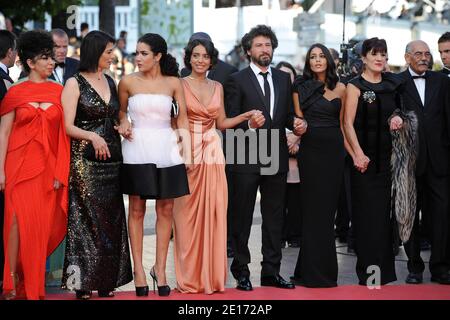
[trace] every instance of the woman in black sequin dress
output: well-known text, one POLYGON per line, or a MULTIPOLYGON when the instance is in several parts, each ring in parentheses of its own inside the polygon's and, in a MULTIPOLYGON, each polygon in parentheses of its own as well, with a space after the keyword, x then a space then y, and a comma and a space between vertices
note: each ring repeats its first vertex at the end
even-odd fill
POLYGON ((353 151, 352 155, 354 167, 351 173, 352 222, 354 229, 356 241, 355 251, 357 255, 356 271, 360 285, 383 285, 396 280, 391 221, 391 171, 390 162, 392 150, 392 143, 390 130, 396 130, 401 128, 403 121, 398 115, 388 121, 399 104, 398 98, 401 81, 397 75, 383 72, 387 61, 387 46, 384 40, 376 38, 363 41, 362 51, 364 70, 362 74, 352 79, 348 84, 345 107, 344 126, 346 137, 353 151))
POLYGON ((300 210, 302 217, 302 236, 300 244, 300 250, 293 279, 299 284, 308 287, 337 287, 338 267, 334 231, 334 220, 343 176, 345 155, 344 140, 340 125, 342 112, 341 104, 345 94, 345 86, 338 81, 335 64, 328 49, 320 44, 313 44, 307 53, 303 77, 297 79, 294 83, 294 90, 293 97, 296 114, 305 118, 308 124, 307 130, 302 136, 298 156, 299 169, 301 185, 300 192, 300 210))
POLYGON ((114 289, 126 284, 132 280, 131 265, 123 197, 120 188, 120 168, 122 161, 120 136, 114 127, 118 117, 119 105, 115 82, 108 76, 103 74, 103 69, 108 69, 113 58, 112 52, 114 39, 105 33, 98 31, 92 31, 84 39, 81 46, 80 72, 67 81, 62 96, 62 103, 64 107, 67 133, 72 137, 70 178, 69 185, 69 212, 67 242, 64 266, 63 287, 77 290, 77 298, 84 299, 90 298, 92 290, 97 290, 100 297, 112 297, 114 289))

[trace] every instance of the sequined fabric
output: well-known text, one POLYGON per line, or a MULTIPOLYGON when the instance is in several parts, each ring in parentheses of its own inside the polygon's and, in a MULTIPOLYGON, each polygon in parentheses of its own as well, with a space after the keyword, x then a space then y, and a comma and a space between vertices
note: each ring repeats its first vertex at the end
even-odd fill
POLYGON ((112 79, 107 77, 111 92, 111 99, 107 105, 82 75, 76 73, 75 77, 79 85, 80 94, 75 121, 75 125, 82 129, 95 132, 104 138, 108 145, 112 157, 107 160, 95 160, 95 152, 91 142, 72 139, 69 190, 69 211, 67 241, 62 288, 84 290, 109 290, 116 288, 132 281, 132 275, 123 197, 120 188, 120 180, 119 176, 122 160, 120 136, 114 129, 114 123, 118 118, 119 104, 116 88, 112 79))

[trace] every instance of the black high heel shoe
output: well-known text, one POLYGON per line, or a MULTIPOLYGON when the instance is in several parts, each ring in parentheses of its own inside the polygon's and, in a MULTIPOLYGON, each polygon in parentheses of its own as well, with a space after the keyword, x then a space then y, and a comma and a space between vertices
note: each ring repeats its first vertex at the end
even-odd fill
POLYGON ((114 290, 98 290, 98 297, 105 298, 110 298, 115 297, 114 290))
POLYGON ((76 290, 76 298, 82 300, 89 300, 91 298, 92 294, 92 292, 91 291, 83 290, 76 290))
POLYGON ((156 274, 154 270, 154 268, 153 266, 150 272, 150 276, 152 277, 153 281, 153 291, 155 294, 155 282, 158 289, 158 295, 161 296, 169 296, 171 290, 169 286, 167 285, 162 286, 158 286, 158 282, 156 274))
POLYGON ((135 286, 136 294, 136 296, 140 297, 143 296, 148 296, 149 292, 149 286, 147 285, 145 286, 135 286))
POLYGON ((136 296, 148 296, 149 292, 149 286, 144 286, 138 287, 136 286, 135 288, 136 292, 136 296))

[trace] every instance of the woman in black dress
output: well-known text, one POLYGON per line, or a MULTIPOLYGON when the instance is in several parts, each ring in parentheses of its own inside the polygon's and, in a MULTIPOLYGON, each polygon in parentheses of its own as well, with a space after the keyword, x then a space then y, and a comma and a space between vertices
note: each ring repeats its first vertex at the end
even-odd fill
POLYGON ((112 61, 114 38, 100 31, 92 31, 82 40, 81 49, 80 72, 68 80, 62 94, 62 102, 64 109, 67 134, 72 138, 69 190, 69 209, 67 242, 64 266, 63 287, 77 290, 77 299, 89 299, 93 290, 97 290, 100 297, 114 297, 113 290, 132 281, 132 276, 125 213, 119 175, 122 161, 120 134, 113 128, 118 120, 119 104, 115 83, 111 78, 102 72, 109 67, 112 61))
POLYGON ((361 75, 356 77, 349 82, 347 89, 344 122, 345 135, 353 151, 354 168, 351 173, 352 216, 355 235, 357 260, 356 269, 360 285, 382 285, 396 280, 394 255, 392 241, 391 212, 391 174, 390 163, 392 147, 390 130, 399 130, 404 122, 398 115, 389 120, 398 105, 398 90, 401 83, 396 75, 389 73, 383 73, 387 60, 387 47, 384 39, 372 38, 364 41, 362 48, 362 57, 364 65, 364 70, 361 75), (379 269, 380 273, 375 272, 379 269))
POLYGON ((336 287, 338 270, 334 232, 334 220, 343 176, 345 152, 343 135, 341 129, 341 105, 345 92, 345 86, 338 81, 335 64, 328 49, 320 44, 314 44, 307 53, 303 77, 298 78, 293 85, 294 89, 293 97, 296 115, 305 118, 308 124, 308 129, 302 136, 298 156, 299 171, 301 184, 300 195, 300 209, 302 216, 302 235, 299 254, 293 279, 300 285, 308 287, 336 287))

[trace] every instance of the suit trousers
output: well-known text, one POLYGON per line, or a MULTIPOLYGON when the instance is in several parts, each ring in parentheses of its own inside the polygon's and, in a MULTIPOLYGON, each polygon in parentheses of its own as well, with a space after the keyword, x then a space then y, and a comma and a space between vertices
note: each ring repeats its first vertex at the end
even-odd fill
POLYGON ((449 207, 448 190, 449 186, 448 175, 442 176, 438 176, 430 168, 421 176, 417 177, 417 210, 413 229, 409 240, 404 245, 405 250, 408 257, 408 270, 412 273, 423 273, 425 266, 420 254, 420 240, 419 217, 419 211, 428 216, 430 223, 430 227, 431 255, 429 265, 430 272, 434 276, 439 276, 448 272, 449 266, 446 260, 449 245, 448 240, 449 212, 448 205, 449 207))
POLYGON ((234 253, 234 257, 231 267, 231 271, 236 280, 240 277, 250 277, 250 272, 248 266, 251 258, 248 246, 248 242, 252 225, 253 215, 257 193, 259 187, 261 199, 260 201, 262 220, 262 255, 263 257, 261 273, 261 277, 270 276, 274 276, 279 273, 282 255, 280 244, 282 236, 283 215, 287 173, 279 173, 275 175, 261 175, 258 173, 243 173, 233 172, 234 197, 233 206, 232 242, 234 253))

